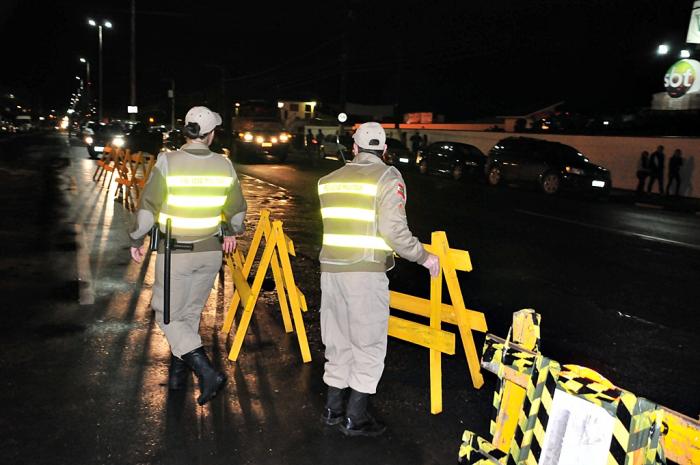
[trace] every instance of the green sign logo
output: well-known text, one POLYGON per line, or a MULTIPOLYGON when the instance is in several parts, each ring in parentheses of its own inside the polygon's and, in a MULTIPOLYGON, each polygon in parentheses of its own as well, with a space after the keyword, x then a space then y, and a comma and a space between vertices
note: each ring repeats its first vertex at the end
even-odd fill
POLYGON ((698 77, 696 68, 691 60, 681 60, 672 65, 671 67, 667 72, 664 79, 664 84, 667 92, 671 97, 676 98, 683 96, 692 88, 698 77))

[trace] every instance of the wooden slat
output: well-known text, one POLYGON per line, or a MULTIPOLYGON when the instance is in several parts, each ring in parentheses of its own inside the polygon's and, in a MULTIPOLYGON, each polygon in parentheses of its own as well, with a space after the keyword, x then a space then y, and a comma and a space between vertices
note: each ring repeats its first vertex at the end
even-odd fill
POLYGON ((432 328, 428 326, 417 323, 396 317, 390 315, 388 335, 427 348, 436 350, 449 355, 454 355, 455 351, 455 335, 452 333, 432 328))

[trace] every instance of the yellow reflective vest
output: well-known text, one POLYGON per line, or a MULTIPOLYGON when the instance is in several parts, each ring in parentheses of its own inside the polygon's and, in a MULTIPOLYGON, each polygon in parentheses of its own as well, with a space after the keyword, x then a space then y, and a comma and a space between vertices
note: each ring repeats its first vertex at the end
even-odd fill
POLYGON ((391 169, 383 163, 358 163, 348 164, 319 180, 318 187, 323 225, 323 242, 320 258, 322 265, 354 265, 360 263, 381 264, 382 268, 393 251, 378 232, 378 191, 382 179, 391 169))
POLYGON ((181 152, 167 157, 167 170, 163 173, 166 182, 167 194, 159 214, 158 221, 164 230, 167 219, 171 219, 173 235, 180 238, 202 238, 212 236, 220 232, 221 213, 234 180, 231 174, 230 164, 221 157, 213 157, 209 160, 204 157, 197 157, 181 152))

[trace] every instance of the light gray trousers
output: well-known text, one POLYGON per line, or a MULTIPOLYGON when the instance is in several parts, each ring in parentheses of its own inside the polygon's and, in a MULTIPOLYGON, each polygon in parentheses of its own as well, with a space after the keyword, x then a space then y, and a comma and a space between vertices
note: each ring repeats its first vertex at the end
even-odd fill
POLYGON ((216 276, 222 264, 222 251, 218 251, 172 254, 171 258, 170 309, 170 323, 166 326, 163 321, 164 273, 165 255, 157 254, 155 280, 151 305, 155 312, 156 320, 160 328, 164 332, 173 354, 179 357, 202 346, 199 330, 201 315, 216 276))
POLYGON ((326 347, 325 354, 327 361, 325 365, 324 381, 327 385, 343 389, 349 387, 363 393, 374 394, 383 371, 387 345, 389 309, 389 280, 384 272, 347 272, 341 273, 321 272, 321 322, 322 340, 326 347))

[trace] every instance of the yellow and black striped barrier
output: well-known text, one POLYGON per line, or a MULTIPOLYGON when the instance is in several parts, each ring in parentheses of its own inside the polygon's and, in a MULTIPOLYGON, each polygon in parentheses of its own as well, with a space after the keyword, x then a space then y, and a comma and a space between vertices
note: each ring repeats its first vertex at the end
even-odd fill
MULTIPOLYGON (((506 398, 502 389, 497 390, 494 400, 495 417, 491 425, 492 441, 475 436, 471 431, 465 431, 458 458, 462 464, 546 465, 571 462, 584 456, 587 465, 650 465, 665 464, 667 459, 682 465, 700 464, 700 422, 692 419, 617 387, 595 371, 575 365, 563 365, 517 343, 517 337, 502 339, 488 333, 483 350, 482 367, 498 375, 502 383, 508 383, 523 390, 524 394, 506 398), (506 417, 517 421, 505 421, 506 417)), ((530 320, 539 324, 539 317, 530 320)), ((538 328, 530 333, 539 333, 538 328)))
POLYGON ((484 384, 480 369, 478 355, 471 331, 487 332, 486 318, 482 312, 466 309, 456 271, 472 271, 472 265, 468 251, 450 248, 444 231, 432 232, 431 244, 424 244, 425 250, 439 257, 441 270, 437 277, 431 278, 430 299, 424 299, 390 290, 390 308, 429 318, 429 325, 425 325, 391 315, 389 319, 388 334, 393 337, 425 347, 430 350, 430 367, 431 413, 436 414, 442 412, 442 381, 441 354, 455 355, 455 334, 442 330, 442 323, 448 323, 457 326, 464 349, 473 386, 479 388, 484 384), (444 276, 452 305, 442 303, 442 283, 444 276))
POLYGON ((238 249, 225 258, 234 284, 234 294, 225 316, 222 330, 226 335, 230 333, 239 305, 244 309, 237 327, 229 354, 229 359, 233 361, 237 360, 268 269, 271 266, 285 330, 288 334, 296 329, 303 362, 311 362, 311 356, 301 311, 308 311, 304 295, 296 285, 290 259, 295 253, 293 242, 284 232, 282 221, 270 221, 270 210, 263 209, 245 260, 238 249), (247 281, 258 251, 263 240, 265 244, 255 275, 252 286, 247 281))

